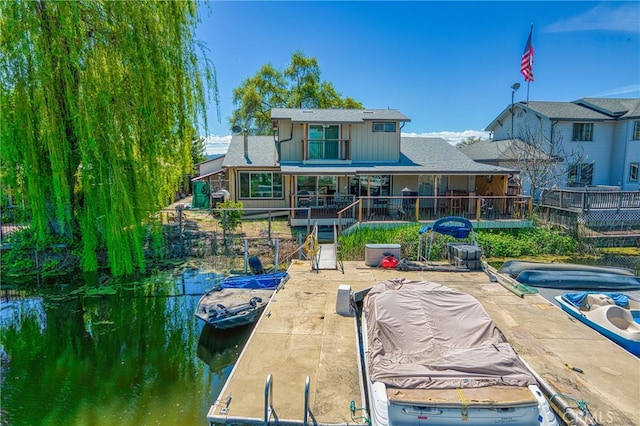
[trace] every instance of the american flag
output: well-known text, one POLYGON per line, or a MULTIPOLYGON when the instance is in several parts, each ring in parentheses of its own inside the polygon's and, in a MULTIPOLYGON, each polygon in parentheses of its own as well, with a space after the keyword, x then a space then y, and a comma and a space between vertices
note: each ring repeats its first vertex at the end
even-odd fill
POLYGON ((532 68, 533 62, 534 49, 532 43, 532 34, 533 28, 532 28, 529 35, 522 57, 521 62, 521 72, 526 82, 534 81, 533 70, 532 68))

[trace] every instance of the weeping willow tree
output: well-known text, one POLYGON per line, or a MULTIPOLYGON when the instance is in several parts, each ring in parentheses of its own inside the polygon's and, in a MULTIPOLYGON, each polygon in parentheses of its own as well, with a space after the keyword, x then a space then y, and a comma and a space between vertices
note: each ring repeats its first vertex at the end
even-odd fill
POLYGON ((22 194, 31 213, 33 227, 41 244, 54 234, 69 237, 80 247, 82 269, 89 271, 98 269, 98 253, 106 251, 110 270, 117 275, 145 268, 144 241, 150 217, 162 207, 170 203, 182 176, 192 169, 192 142, 199 117, 206 124, 205 105, 211 93, 217 99, 214 68, 203 59, 194 40, 194 32, 198 19, 198 3, 194 1, 166 1, 134 2, 95 0, 62 2, 2 0, 0 15, 1 141, 0 147, 3 184, 22 194))

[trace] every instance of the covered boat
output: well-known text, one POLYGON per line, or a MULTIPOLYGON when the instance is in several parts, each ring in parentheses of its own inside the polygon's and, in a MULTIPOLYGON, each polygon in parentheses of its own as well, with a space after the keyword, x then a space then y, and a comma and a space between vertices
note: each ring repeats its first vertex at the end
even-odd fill
POLYGON ((363 300, 361 344, 371 423, 373 426, 446 424, 485 425, 503 423, 518 425, 556 425, 557 421, 546 400, 539 389, 535 378, 476 299, 471 296, 432 282, 397 279, 383 282, 371 288, 363 300))
POLYGON ((536 287, 582 290, 636 290, 640 289, 640 277, 604 272, 568 270, 558 270, 554 271, 544 270, 524 270, 517 275, 516 280, 521 283, 536 287))
POLYGON ((634 298, 623 293, 574 292, 576 293, 566 293, 554 297, 563 310, 608 338, 636 356, 640 356, 640 300, 634 298))
POLYGON ((620 275, 635 276, 634 270, 619 267, 601 266, 547 262, 524 261, 518 260, 508 260, 498 269, 498 273, 507 274, 514 278, 518 276, 522 272, 528 270, 553 271, 579 271, 588 272, 607 273, 620 275))
POLYGON ((288 274, 284 272, 251 276, 231 276, 226 278, 204 294, 199 301, 195 312, 195 316, 217 328, 223 329, 245 325, 256 321, 266 306, 274 292, 282 286, 288 278, 288 274))

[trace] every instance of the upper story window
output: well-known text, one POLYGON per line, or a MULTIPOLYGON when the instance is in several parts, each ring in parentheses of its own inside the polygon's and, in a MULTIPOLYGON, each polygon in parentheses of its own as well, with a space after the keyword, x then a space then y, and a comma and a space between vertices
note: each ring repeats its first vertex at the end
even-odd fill
POLYGON ((308 143, 308 159, 314 160, 333 159, 340 159, 340 126, 336 124, 309 124, 308 143))
POLYGON ((570 187, 587 186, 592 185, 593 179, 594 163, 577 163, 569 166, 568 177, 568 184, 570 187))
POLYGON ((282 175, 279 173, 273 172, 239 172, 240 190, 240 198, 250 199, 255 198, 283 198, 282 181, 282 175))
POLYGON ((593 123, 573 123, 573 134, 572 141, 593 141, 593 130, 594 126, 593 123))
POLYGON ((634 127, 633 136, 633 140, 640 140, 640 121, 634 121, 634 127))
POLYGON ((396 130, 396 123, 394 122, 373 122, 373 129, 372 127, 373 132, 395 132, 396 130))

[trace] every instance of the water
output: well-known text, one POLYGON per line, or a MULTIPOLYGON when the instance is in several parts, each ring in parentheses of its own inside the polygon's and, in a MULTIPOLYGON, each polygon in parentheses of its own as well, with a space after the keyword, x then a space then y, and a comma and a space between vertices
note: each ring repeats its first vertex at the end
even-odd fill
POLYGON ((199 271, 190 271, 178 274, 163 273, 141 281, 97 284, 97 280, 74 280, 73 284, 42 285, 39 289, 30 290, 25 298, 0 302, 2 368, 1 373, 1 424, 22 425, 207 425, 206 413, 223 386, 250 332, 251 327, 219 331, 197 320, 193 314, 200 296, 220 277, 199 271))

